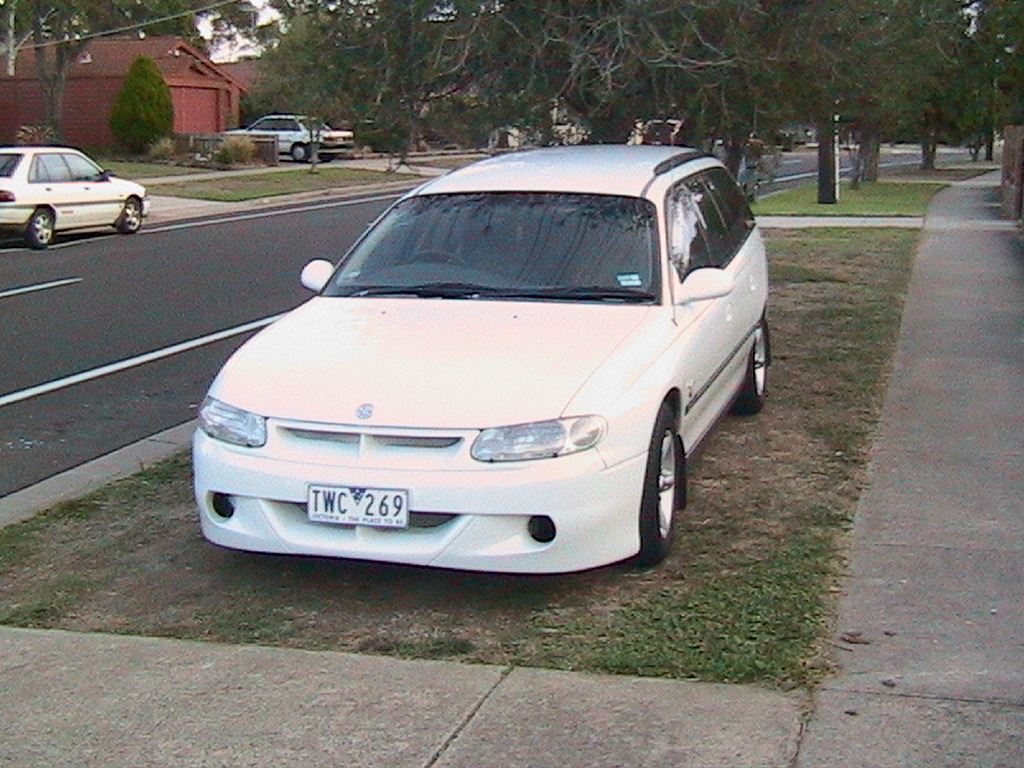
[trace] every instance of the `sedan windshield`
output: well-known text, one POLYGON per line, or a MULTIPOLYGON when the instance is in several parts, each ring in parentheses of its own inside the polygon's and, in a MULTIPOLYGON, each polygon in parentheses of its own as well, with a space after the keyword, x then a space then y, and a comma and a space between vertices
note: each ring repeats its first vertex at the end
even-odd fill
POLYGON ((495 298, 537 300, 654 303, 659 294, 655 209, 649 201, 630 197, 558 193, 466 193, 462 194, 414 196, 396 205, 345 259, 323 295, 334 296, 409 296, 439 298, 495 298))

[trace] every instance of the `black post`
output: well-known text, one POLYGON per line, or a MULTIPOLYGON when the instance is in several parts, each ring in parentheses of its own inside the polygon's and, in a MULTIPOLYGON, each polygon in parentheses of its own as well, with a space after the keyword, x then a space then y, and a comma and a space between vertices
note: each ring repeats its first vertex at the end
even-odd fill
POLYGON ((818 127, 818 204, 837 204, 839 195, 838 180, 838 154, 836 150, 837 128, 836 119, 821 122, 818 127))

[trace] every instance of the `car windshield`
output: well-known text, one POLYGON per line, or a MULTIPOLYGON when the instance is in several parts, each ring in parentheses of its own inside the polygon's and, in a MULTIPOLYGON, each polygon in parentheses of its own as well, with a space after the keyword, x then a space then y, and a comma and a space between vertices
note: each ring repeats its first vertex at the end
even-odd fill
POLYGON ((23 155, 11 153, 0 154, 0 177, 11 177, 18 166, 23 155))
POLYGON ((403 296, 654 303, 659 295, 656 214, 652 202, 636 198, 605 195, 556 193, 467 193, 415 196, 397 204, 346 257, 323 294, 330 296, 403 296))

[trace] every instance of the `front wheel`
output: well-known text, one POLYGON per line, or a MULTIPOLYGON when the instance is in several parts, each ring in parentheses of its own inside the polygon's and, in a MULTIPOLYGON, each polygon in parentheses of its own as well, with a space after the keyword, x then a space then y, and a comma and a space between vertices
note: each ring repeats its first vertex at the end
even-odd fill
POLYGON ((676 430, 674 410, 668 402, 662 404, 657 416, 648 452, 639 518, 640 549, 635 561, 641 566, 653 566, 663 561, 671 549, 675 515, 686 506, 686 476, 684 447, 676 430))
POLYGON ((130 197, 125 202, 121 213, 115 223, 115 227, 118 232, 122 234, 134 234, 139 230, 142 224, 143 212, 142 202, 138 198, 130 197))
POLYGON ((55 217, 53 211, 46 208, 39 208, 34 211, 28 222, 24 235, 26 241, 31 248, 38 250, 46 249, 53 242, 55 231, 55 217))
POLYGON ((763 409, 767 393, 767 383, 768 368, 770 361, 770 346, 768 326, 766 321, 762 320, 754 332, 754 339, 744 379, 732 409, 736 415, 754 415, 763 409))

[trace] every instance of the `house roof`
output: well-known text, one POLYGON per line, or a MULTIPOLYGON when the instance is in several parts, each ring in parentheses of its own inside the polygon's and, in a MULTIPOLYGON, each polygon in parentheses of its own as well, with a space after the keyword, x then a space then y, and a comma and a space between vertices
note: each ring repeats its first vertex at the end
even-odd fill
MULTIPOLYGON (((123 77, 139 56, 146 56, 153 59, 169 85, 185 83, 191 81, 216 79, 221 80, 244 91, 247 87, 197 49, 180 38, 167 36, 155 36, 142 39, 121 37, 99 38, 89 41, 78 55, 68 71, 68 79, 86 77, 123 77)), ((23 51, 19 54, 16 64, 16 78, 36 79, 35 57, 31 52, 23 51)))

